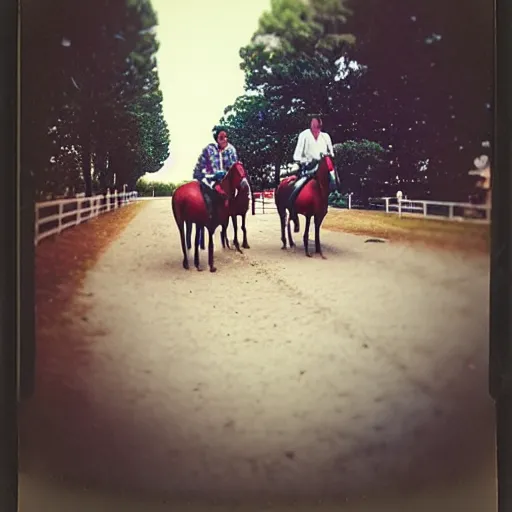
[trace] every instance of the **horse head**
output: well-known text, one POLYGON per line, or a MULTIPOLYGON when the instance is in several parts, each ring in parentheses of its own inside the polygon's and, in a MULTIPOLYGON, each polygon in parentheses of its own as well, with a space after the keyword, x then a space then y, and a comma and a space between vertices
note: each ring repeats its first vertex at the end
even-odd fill
POLYGON ((333 161, 330 155, 326 154, 322 154, 316 173, 318 182, 321 188, 329 192, 335 189, 340 189, 339 182, 338 175, 337 175, 333 161))
POLYGON ((223 180, 228 186, 226 192, 230 195, 234 193, 241 188, 249 188, 249 186, 247 174, 241 162, 237 161, 231 166, 223 180))

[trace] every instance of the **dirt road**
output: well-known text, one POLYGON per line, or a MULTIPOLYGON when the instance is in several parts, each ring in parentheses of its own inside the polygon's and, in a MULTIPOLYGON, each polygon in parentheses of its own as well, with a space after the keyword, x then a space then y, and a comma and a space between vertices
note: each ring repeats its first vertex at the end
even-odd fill
POLYGON ((305 257, 300 243, 296 251, 280 251, 279 222, 274 213, 248 218, 250 251, 223 251, 216 236, 216 274, 182 269, 178 236, 167 200, 154 200, 143 209, 90 272, 78 302, 91 308, 84 316, 72 318, 81 336, 68 341, 78 363, 71 368, 47 357, 46 382, 22 412, 22 447, 25 469, 33 474, 48 472, 111 488, 128 487, 157 495, 279 498, 303 496, 317 500, 365 498, 380 490, 396 494, 412 486, 439 485, 468 477, 478 466, 491 467, 494 447, 492 405, 487 393, 488 309, 488 260, 385 243, 366 243, 364 237, 322 231, 326 260, 305 257))

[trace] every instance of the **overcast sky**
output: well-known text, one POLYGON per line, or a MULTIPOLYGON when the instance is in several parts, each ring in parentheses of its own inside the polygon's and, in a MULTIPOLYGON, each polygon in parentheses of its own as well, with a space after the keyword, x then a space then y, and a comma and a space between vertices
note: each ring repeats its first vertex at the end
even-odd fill
POLYGON ((171 156, 160 171, 144 176, 148 180, 176 182, 191 178, 193 168, 203 147, 213 141, 211 131, 222 115, 225 107, 233 103, 237 96, 243 94, 244 74, 239 68, 240 60, 238 52, 241 46, 248 44, 257 26, 260 15, 270 7, 270 0, 226 0, 220 3, 204 0, 186 0, 174 3, 168 0, 151 0, 159 20, 157 32, 160 47, 157 57, 163 100, 164 115, 169 127, 171 141, 170 150, 171 156))

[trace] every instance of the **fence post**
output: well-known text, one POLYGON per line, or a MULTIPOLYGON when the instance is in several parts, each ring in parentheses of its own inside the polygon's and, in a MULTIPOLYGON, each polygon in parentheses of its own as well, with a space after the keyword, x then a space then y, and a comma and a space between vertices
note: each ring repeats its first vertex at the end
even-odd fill
POLYGON ((402 216, 402 200, 400 197, 398 200, 398 214, 401 219, 402 216))
POLYGON ((118 195, 117 188, 114 192, 114 209, 117 209, 118 205, 118 195))
POLYGON ((75 225, 81 224, 80 223, 81 219, 81 201, 78 197, 77 199, 76 214, 76 221, 75 225))
POLYGON ((36 246, 39 240, 39 216, 40 218, 39 211, 39 207, 36 203, 35 208, 35 227, 34 225, 35 233, 35 244, 36 246))
POLYGON ((265 203, 265 190, 263 190, 262 193, 261 198, 262 196, 262 212, 264 215, 265 211, 265 207, 264 209, 265 203))
POLYGON ((350 210, 352 207, 352 203, 351 199, 352 195, 353 194, 349 193, 348 198, 348 209, 350 210))
POLYGON ((391 198, 387 197, 385 199, 385 209, 386 213, 389 213, 389 199, 391 198))
POLYGON ((107 207, 107 212, 109 212, 111 208, 110 199, 110 189, 107 189, 106 197, 107 207))
POLYGON ((455 205, 451 204, 449 206, 449 218, 450 220, 453 219, 454 215, 454 206, 455 205))
POLYGON ((427 217, 427 202, 424 201, 423 204, 423 216, 427 217))
POLYGON ((63 207, 64 207, 63 203, 60 203, 58 206, 58 233, 61 233, 62 229, 62 223, 63 207))

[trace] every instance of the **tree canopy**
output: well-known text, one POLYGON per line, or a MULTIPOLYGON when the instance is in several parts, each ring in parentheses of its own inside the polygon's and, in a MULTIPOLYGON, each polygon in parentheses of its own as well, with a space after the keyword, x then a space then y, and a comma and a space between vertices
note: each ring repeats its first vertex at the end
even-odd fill
POLYGON ((260 96, 258 116, 253 116, 248 120, 241 115, 240 120, 232 119, 235 124, 250 121, 253 134, 255 129, 266 133, 264 137, 259 137, 263 146, 256 144, 255 150, 264 152, 274 168, 275 181, 279 181, 280 167, 289 162, 298 133, 307 126, 307 116, 312 113, 320 113, 327 117, 336 111, 338 97, 336 83, 339 67, 338 61, 346 46, 353 42, 353 37, 342 30, 349 12, 341 1, 312 1, 307 3, 299 0, 272 0, 270 9, 261 16, 258 28, 249 44, 240 49, 241 68, 245 73, 245 87, 247 94, 260 96), (268 145, 272 147, 271 151, 264 150, 268 145))
POLYGON ((111 0, 107 2, 66 2, 62 0, 29 0, 23 9, 22 58, 22 168, 33 175, 38 198, 57 196, 84 191, 88 195, 111 188, 134 187, 138 178, 146 173, 159 170, 169 155, 169 134, 162 110, 162 99, 155 56, 158 46, 154 30, 158 20, 148 0, 111 0))
POLYGON ((289 162, 298 133, 307 127, 307 115, 320 114, 324 120, 324 128, 338 144, 357 144, 357 148, 381 147, 383 152, 373 171, 365 179, 371 186, 359 187, 361 194, 369 194, 371 190, 394 195, 398 187, 411 196, 433 196, 437 199, 464 200, 474 187, 474 179, 466 175, 475 156, 487 151, 481 145, 492 136, 492 74, 493 8, 487 0, 470 0, 462 18, 460 7, 448 5, 437 0, 426 2, 418 0, 386 5, 376 0, 272 0, 270 9, 262 15, 251 41, 240 50, 241 68, 244 72, 246 93, 226 109, 224 119, 233 127, 231 138, 250 166, 248 171, 269 182, 268 166, 274 167, 273 177, 277 185, 280 167, 289 162))

